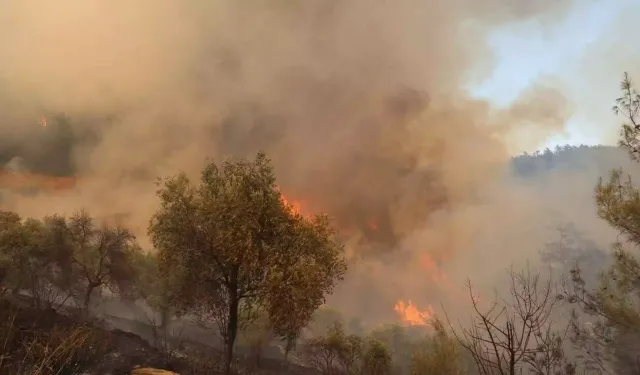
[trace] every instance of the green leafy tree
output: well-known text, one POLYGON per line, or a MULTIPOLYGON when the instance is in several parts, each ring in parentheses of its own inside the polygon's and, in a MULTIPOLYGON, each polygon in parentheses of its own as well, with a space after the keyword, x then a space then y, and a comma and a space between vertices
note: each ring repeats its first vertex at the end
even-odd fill
POLYGON ((368 342, 363 357, 362 374, 373 375, 390 375, 392 372, 392 361, 391 354, 385 344, 378 340, 371 338, 368 342))
POLYGON ((6 288, 11 288, 15 294, 24 291, 28 292, 34 305, 39 308, 57 308, 70 297, 70 290, 73 280, 70 270, 69 260, 59 245, 54 218, 46 218, 42 221, 34 219, 22 220, 17 214, 3 212, 0 227, 0 257, 6 268, 6 288))
POLYGON ((412 354, 414 342, 410 336, 407 328, 398 324, 384 324, 377 327, 371 332, 370 336, 374 339, 384 344, 390 355, 394 373, 400 373, 404 374, 409 372, 411 367, 412 354))
POLYGON ((308 363, 325 375, 332 375, 340 373, 339 362, 340 355, 345 345, 345 335, 341 324, 337 323, 328 329, 326 335, 312 337, 305 342, 303 349, 304 355, 308 363))
MULTIPOLYGON (((581 350, 587 366, 603 372, 636 373, 640 370, 638 359, 640 355, 640 265, 637 252, 640 241, 640 191, 634 185, 630 176, 626 176, 620 168, 611 172, 608 179, 600 179, 596 187, 595 194, 598 216, 620 232, 620 241, 613 244, 613 261, 610 267, 602 273, 597 287, 593 288, 587 285, 583 270, 578 267, 572 270, 573 282, 564 294, 570 302, 578 303, 583 313, 582 317, 574 314, 573 325, 574 341, 581 350)), ((627 118, 621 129, 620 147, 626 148, 633 160, 640 161, 640 96, 635 89, 629 75, 625 73, 621 85, 622 96, 617 99, 613 111, 627 118)))
POLYGON ((612 108, 615 114, 623 115, 627 121, 622 125, 621 134, 619 145, 627 150, 633 160, 640 161, 640 95, 635 88, 630 76, 625 72, 622 80, 620 86, 622 92, 622 96, 616 99, 616 103, 612 108))
POLYGON ((93 295, 96 291, 105 288, 116 294, 126 296, 132 288, 135 272, 133 265, 134 254, 140 251, 133 234, 126 229, 117 227, 98 226, 86 211, 80 211, 68 218, 60 216, 49 218, 53 232, 53 238, 50 246, 57 248, 57 252, 62 259, 68 259, 70 272, 73 276, 75 284, 74 288, 77 299, 81 302, 84 313, 88 315, 93 295))
POLYGON ((345 336, 343 347, 339 354, 339 362, 347 375, 355 375, 361 373, 364 344, 364 340, 359 336, 354 334, 350 334, 345 336))
POLYGON ((304 353, 307 360, 312 366, 319 370, 324 374, 329 375, 341 374, 354 375, 361 373, 364 344, 363 339, 356 335, 346 335, 342 322, 335 322, 332 326, 327 329, 326 334, 312 337, 307 340, 304 347, 304 353))
POLYGON ((294 342, 301 329, 309 322, 312 314, 324 301, 346 269, 342 247, 334 241, 334 233, 327 218, 319 215, 308 219, 296 213, 282 200, 270 162, 262 152, 253 160, 226 161, 219 165, 213 162, 203 169, 199 185, 194 185, 184 173, 163 181, 157 191, 162 205, 150 221, 149 234, 158 253, 161 272, 170 269, 177 275, 173 303, 179 310, 200 316, 217 324, 225 343, 225 372, 229 374, 233 355, 233 349, 238 330, 252 321, 260 310, 266 311, 275 335, 294 342))
POLYGON ((13 212, 5 211, 0 211, 0 291, 3 294, 14 287, 10 282, 14 266, 13 263, 11 243, 7 241, 6 233, 16 226, 20 224, 20 216, 13 212))

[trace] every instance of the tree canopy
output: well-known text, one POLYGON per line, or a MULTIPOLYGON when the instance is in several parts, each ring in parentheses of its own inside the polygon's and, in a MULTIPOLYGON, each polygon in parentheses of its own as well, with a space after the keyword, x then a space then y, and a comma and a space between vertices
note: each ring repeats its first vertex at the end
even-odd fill
POLYGON ((197 315, 205 320, 216 323, 225 340, 226 352, 226 372, 230 371, 233 348, 239 326, 250 322, 260 311, 267 311, 275 335, 282 337, 295 336, 309 321, 312 314, 322 303, 346 270, 342 246, 337 243, 328 218, 321 214, 308 219, 302 216, 285 203, 275 182, 274 172, 269 159, 259 152, 254 160, 227 160, 219 165, 212 161, 203 169, 199 183, 195 184, 184 174, 167 178, 159 183, 160 208, 150 221, 149 236, 158 252, 160 272, 175 274, 175 286, 180 292, 174 293, 172 303, 183 312, 197 315))

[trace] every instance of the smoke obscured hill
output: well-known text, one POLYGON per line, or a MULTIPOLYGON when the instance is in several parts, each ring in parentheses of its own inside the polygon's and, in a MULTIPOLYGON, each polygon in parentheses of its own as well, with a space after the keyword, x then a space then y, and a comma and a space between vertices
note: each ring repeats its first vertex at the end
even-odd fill
MULTIPOLYGON (((558 229, 570 225, 604 250, 615 240, 615 233, 602 221, 597 218, 592 194, 599 177, 606 177, 612 168, 622 167, 629 173, 638 175, 638 168, 620 148, 606 146, 564 146, 532 154, 521 155, 510 159, 502 173, 470 200, 442 206, 427 204, 431 211, 424 215, 408 215, 412 206, 401 207, 390 205, 373 206, 341 205, 346 211, 330 211, 345 239, 351 262, 349 274, 330 302, 339 306, 348 315, 363 316, 368 320, 383 321, 397 317, 393 307, 400 301, 413 301, 418 309, 425 310, 443 300, 448 303, 466 304, 466 297, 460 287, 467 276, 482 288, 493 288, 506 267, 526 261, 539 261, 541 249, 560 238, 558 229), (413 224, 407 231, 395 231, 406 217, 411 217, 413 224), (355 227, 348 225, 357 219, 355 227)), ((27 143, 15 138, 11 144, 5 140, 0 148, 1 162, 7 172, 18 170, 49 176, 75 175, 81 172, 68 156, 91 145, 91 134, 73 134, 64 125, 72 122, 64 117, 51 119, 46 129, 37 129, 42 136, 27 143), (41 156, 44 150, 48 150, 46 157, 41 156)), ((8 201, 20 212, 35 215, 74 211, 81 202, 74 194, 90 190, 95 182, 79 174, 80 183, 67 194, 62 191, 54 195, 46 192, 8 201)), ((147 213, 138 211, 126 201, 105 201, 106 213, 120 222, 134 228, 144 243, 147 213), (122 203, 121 210, 113 209, 122 203)), ((146 207, 149 212, 155 207, 152 180, 157 176, 147 171, 137 175, 137 181, 148 181, 134 186, 135 196, 151 203, 146 207)), ((413 197, 406 196, 411 189, 407 188, 396 192, 416 207, 424 204, 420 197, 433 197, 439 191, 429 184, 422 186, 415 180, 414 191, 422 192, 413 197)), ((313 212, 325 198, 313 189, 292 197, 304 208, 313 212)), ((87 207, 94 210, 100 205, 99 196, 87 207)), ((227 134, 230 140, 247 141, 244 137, 227 134)), ((286 170, 275 169, 277 174, 287 174, 286 170)))

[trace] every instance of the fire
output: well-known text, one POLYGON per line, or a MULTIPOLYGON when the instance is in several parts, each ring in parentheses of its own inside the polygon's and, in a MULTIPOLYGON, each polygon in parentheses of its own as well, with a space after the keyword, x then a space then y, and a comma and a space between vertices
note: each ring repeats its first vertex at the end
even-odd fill
POLYGON ((285 205, 286 206, 290 208, 293 213, 298 214, 302 214, 302 206, 301 202, 294 200, 289 200, 285 195, 281 195, 282 200, 285 205))
POLYGON ((40 122, 41 126, 43 127, 47 127, 47 120, 45 116, 42 116, 40 122))
POLYGON ((430 324, 430 321, 433 317, 434 313, 433 309, 430 305, 424 310, 420 310, 413 304, 411 300, 406 303, 401 300, 396 303, 394 309, 399 315, 401 320, 405 325, 418 326, 425 326, 430 324))
MULTIPOLYGON (((430 280, 440 288, 444 288, 448 296, 457 295, 456 291, 447 275, 438 262, 447 259, 446 254, 424 254, 416 261, 430 280)), ((434 311, 431 304, 421 311, 411 300, 398 300, 394 307, 395 312, 398 314, 403 324, 410 326, 430 326, 434 315, 434 311)), ((304 215, 308 214, 311 210, 300 200, 295 200, 288 196, 282 193, 281 189, 277 187, 281 194, 281 198, 284 204, 295 214, 304 215)), ((379 222, 373 218, 369 218, 365 223, 365 228, 374 233, 379 230, 379 222)), ((341 227, 340 232, 344 234, 350 231, 348 227, 341 227)), ((370 272, 375 273, 376 269, 370 272)))

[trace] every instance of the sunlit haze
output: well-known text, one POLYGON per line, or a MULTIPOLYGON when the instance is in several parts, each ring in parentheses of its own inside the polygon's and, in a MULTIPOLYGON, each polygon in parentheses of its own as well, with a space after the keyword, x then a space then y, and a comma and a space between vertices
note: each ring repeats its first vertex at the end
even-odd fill
MULTIPOLYGON (((554 82, 558 82, 564 90, 568 91, 567 95, 573 106, 574 114, 566 125, 565 134, 557 134, 538 147, 542 148, 565 144, 613 144, 617 133, 617 124, 610 110, 621 71, 615 71, 620 66, 599 67, 600 74, 610 75, 609 87, 597 86, 598 81, 588 93, 579 91, 589 86, 590 74, 581 74, 580 67, 589 62, 590 46, 605 40, 612 46, 620 44, 633 55, 638 49, 637 42, 622 41, 615 36, 623 36, 620 30, 631 26, 619 23, 621 14, 637 14, 639 1, 627 0, 610 0, 608 1, 594 1, 590 4, 578 3, 562 23, 550 27, 537 20, 515 23, 496 29, 490 36, 490 43, 494 50, 496 61, 496 67, 489 79, 470 87, 470 91, 477 97, 485 98, 499 105, 508 105, 532 82, 538 79, 548 77, 554 82), (598 121, 588 114, 596 112, 598 121)), ((636 67, 621 67, 626 70, 636 67)))

